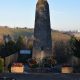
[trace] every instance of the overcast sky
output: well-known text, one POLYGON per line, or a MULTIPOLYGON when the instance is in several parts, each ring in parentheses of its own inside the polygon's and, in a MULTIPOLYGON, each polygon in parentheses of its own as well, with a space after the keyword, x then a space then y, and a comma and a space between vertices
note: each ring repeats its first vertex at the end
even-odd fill
MULTIPOLYGON (((5 26, 17 27, 15 26, 23 27, 34 28, 35 12, 36 4, 37 0, 0 0, 0 25, 4 26, 7 25, 5 26)), ((51 27, 52 29, 63 30, 79 30, 80 32, 80 0, 48 0, 50 8, 50 13, 51 23, 51 27)))

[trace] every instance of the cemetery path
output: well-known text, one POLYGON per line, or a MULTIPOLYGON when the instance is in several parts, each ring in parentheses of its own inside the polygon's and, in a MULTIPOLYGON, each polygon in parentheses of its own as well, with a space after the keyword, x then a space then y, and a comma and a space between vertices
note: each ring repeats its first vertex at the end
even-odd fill
POLYGON ((51 73, 39 73, 25 74, 18 74, 6 73, 2 73, 1 72, 0 77, 11 77, 16 79, 17 80, 80 80, 80 74, 79 73, 75 74, 62 74, 56 73, 58 74, 53 73, 55 74, 51 73))

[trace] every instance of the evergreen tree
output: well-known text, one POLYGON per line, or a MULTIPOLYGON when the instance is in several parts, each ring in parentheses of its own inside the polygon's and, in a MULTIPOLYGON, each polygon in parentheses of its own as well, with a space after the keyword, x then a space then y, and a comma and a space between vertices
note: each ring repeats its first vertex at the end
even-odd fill
POLYGON ((16 42, 16 48, 18 52, 21 48, 22 49, 24 42, 22 35, 21 37, 20 35, 16 42))
POLYGON ((70 42, 71 46, 72 54, 77 57, 80 58, 80 40, 77 39, 73 36, 72 35, 70 42))
POLYGON ((6 43, 5 44, 5 49, 8 55, 10 55, 16 52, 17 52, 16 47, 15 48, 16 44, 15 41, 11 40, 6 43))

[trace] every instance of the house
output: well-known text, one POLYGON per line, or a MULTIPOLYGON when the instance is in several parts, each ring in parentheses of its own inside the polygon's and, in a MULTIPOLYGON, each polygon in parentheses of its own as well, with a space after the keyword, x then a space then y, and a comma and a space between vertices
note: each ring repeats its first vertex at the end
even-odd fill
POLYGON ((23 73, 24 71, 24 65, 21 63, 13 63, 11 67, 11 73, 23 73))
MULTIPOLYGON (((9 71, 9 69, 11 66, 10 65, 15 62, 16 62, 18 57, 18 53, 15 53, 10 55, 6 55, 3 57, 2 55, 1 57, 3 61, 4 65, 2 66, 4 66, 4 70, 5 72, 9 71)), ((5 52, 5 54, 6 54, 6 53, 5 52)))
POLYGON ((8 66, 17 61, 18 55, 19 54, 15 53, 6 57, 5 58, 5 66, 7 71, 8 69, 10 66, 8 66))

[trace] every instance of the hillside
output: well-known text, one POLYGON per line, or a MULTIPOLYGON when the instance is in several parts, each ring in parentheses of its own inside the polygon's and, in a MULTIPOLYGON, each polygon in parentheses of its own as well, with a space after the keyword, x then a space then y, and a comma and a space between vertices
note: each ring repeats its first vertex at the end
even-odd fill
POLYGON ((74 33, 74 36, 78 39, 80 39, 80 32, 78 33, 74 33))
POLYGON ((22 28, 4 28, 0 27, 0 34, 1 36, 6 35, 10 35, 16 37, 20 35, 26 36, 24 35, 31 36, 33 34, 33 30, 32 29, 22 28))
MULTIPOLYGON (((21 35, 24 36, 28 36, 29 37, 33 35, 33 29, 23 28, 4 28, 0 27, 0 33, 1 37, 3 35, 9 35, 7 34, 14 36, 15 38, 21 35)), ((70 39, 70 36, 59 31, 57 31, 53 30, 52 33, 52 40, 56 41, 60 41, 59 40, 61 41, 64 40, 65 41, 70 39)))
POLYGON ((52 40, 57 41, 68 41, 70 39, 70 35, 65 34, 59 31, 52 31, 52 40))

